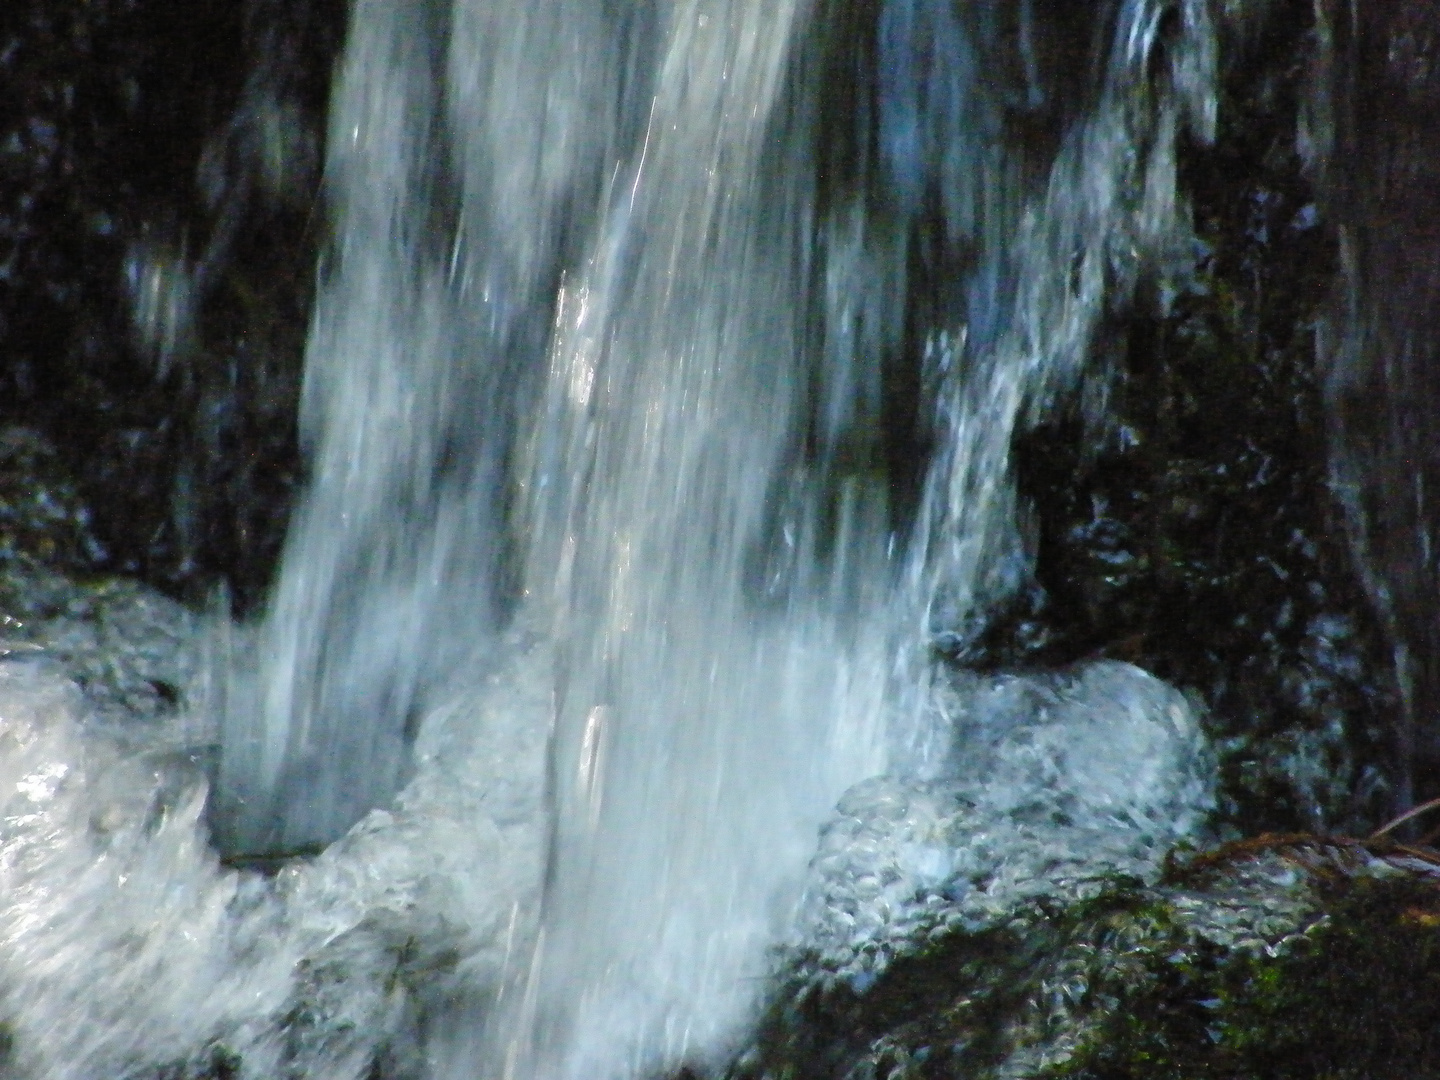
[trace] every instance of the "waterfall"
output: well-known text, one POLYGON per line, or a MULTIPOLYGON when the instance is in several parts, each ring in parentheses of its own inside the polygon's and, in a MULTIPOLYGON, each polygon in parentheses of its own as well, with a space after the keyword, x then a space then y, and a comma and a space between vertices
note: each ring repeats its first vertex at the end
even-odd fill
POLYGON ((618 1067, 606 1054, 680 1061, 734 1028, 824 814, 848 784, 888 769, 925 769, 927 738, 915 707, 927 635, 952 629, 1023 576, 1007 456, 1015 427, 1076 381, 1095 322, 1184 239, 1173 179, 1176 129, 1212 124, 1213 37, 1204 3, 1102 5, 1090 21, 1040 23, 1036 5, 891 0, 850 72, 870 66, 879 149, 854 155, 849 183, 816 174, 826 79, 837 74, 845 6, 758 0, 642 5, 621 13, 588 0, 557 0, 522 11, 474 0, 438 12, 370 0, 356 5, 329 140, 337 230, 311 344, 304 405, 314 475, 263 635, 259 711, 233 713, 222 778, 238 840, 289 849, 328 842, 400 783, 408 732, 448 681, 483 669, 508 611, 522 608, 556 645, 551 777, 556 810, 534 999, 504 1038, 529 1025, 536 1045, 506 1044, 543 1074, 600 1075, 618 1067), (881 443, 887 370, 922 366, 918 407, 937 447, 910 527, 892 501, 881 443), (927 225, 959 282, 920 326, 908 301, 927 225), (1021 111, 1053 129, 1018 137, 1007 114, 1021 111), (1089 109, 1054 100, 1071 88, 1089 109))
MULTIPOLYGON (((212 820, 221 849, 237 857, 325 853, 287 869, 263 902, 236 900, 264 887, 204 860, 195 872, 250 943, 228 975, 197 961, 192 978, 225 986, 195 1025, 286 1060, 272 1032, 289 964, 344 940, 354 971, 371 942, 455 933, 465 959, 433 1002, 431 1068, 441 1074, 609 1078, 719 1060, 757 1002, 771 947, 788 934, 819 827, 847 787, 881 773, 928 777, 941 767, 949 737, 926 706, 931 646, 1024 583, 1028 556, 1008 459, 1013 435, 1081 381, 1094 328, 1147 277, 1182 271, 1192 254, 1174 175, 1178 133, 1208 137, 1214 113, 1215 34, 1206 0, 1112 0, 1078 13, 1036 0, 887 0, 877 5, 781 0, 355 2, 331 114, 326 187, 334 224, 308 349, 302 421, 310 479, 254 649, 235 647, 222 695, 221 761, 212 820), (252 987, 263 1017, 243 1019, 252 987)), ((393 1020, 380 995, 361 1012, 377 1030, 393 1020)))

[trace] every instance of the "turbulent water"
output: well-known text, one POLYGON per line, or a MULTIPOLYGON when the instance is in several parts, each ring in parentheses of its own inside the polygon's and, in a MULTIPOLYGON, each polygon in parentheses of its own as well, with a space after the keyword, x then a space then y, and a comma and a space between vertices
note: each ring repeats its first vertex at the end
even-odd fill
POLYGON ((929 650, 1024 580, 1027 556, 1007 459, 1014 431, 1080 382, 1094 327, 1146 278, 1184 271, 1189 232, 1175 189, 1175 139, 1212 127, 1216 35, 1204 0, 1119 0, 1079 14, 1033 0, 888 0, 876 10, 775 0, 411 4, 356 0, 332 109, 326 182, 334 222, 307 359, 303 420, 312 477, 264 624, 225 637, 197 721, 148 720, 122 741, 96 728, 52 673, 4 666, 6 803, 4 998, 21 1075, 93 1077, 230 1067, 241 1075, 619 1077, 721 1061, 762 993, 772 947, 808 934, 854 977, 844 936, 868 903, 864 826, 833 825, 804 892, 819 829, 851 786, 839 821, 944 816, 946 841, 896 854, 886 904, 974 913, 1036 846, 1137 866, 1194 825, 1207 797, 1193 716, 1155 680, 1116 666, 1020 694, 935 678, 929 650), (207 845, 202 777, 181 752, 214 737, 221 757, 210 820, 222 851, 248 857, 318 852, 271 877, 222 867, 207 845), (1153 777, 1102 765, 1117 745, 1156 763, 1153 777), (1034 833, 1032 817, 1054 803, 1079 832, 1034 833), (966 847, 961 834, 986 832, 1011 841, 966 847))

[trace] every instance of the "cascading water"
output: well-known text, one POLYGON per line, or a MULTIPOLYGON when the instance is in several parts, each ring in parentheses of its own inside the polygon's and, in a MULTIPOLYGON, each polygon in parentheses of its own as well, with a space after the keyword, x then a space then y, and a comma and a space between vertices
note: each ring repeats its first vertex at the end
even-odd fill
MULTIPOLYGON (((244 1075, 360 1076, 378 1059, 397 1074, 633 1077, 722 1056, 755 1003, 771 946, 787 936, 818 827, 847 787, 882 772, 933 779, 959 755, 929 704, 929 648, 1022 580, 1026 557, 1007 460, 1014 431, 1077 382, 1096 323, 1146 275, 1184 264, 1188 231, 1175 191, 1175 139, 1184 126, 1205 138, 1213 121, 1214 32, 1205 0, 1115 0, 1080 15, 1034 0, 895 0, 870 8, 763 0, 427 4, 356 0, 332 113, 327 177, 335 225, 310 342, 303 409, 312 476, 267 618, 224 682, 214 829, 231 855, 270 857, 329 848, 269 881, 219 867, 200 841, 199 800, 169 795, 136 817, 104 776, 128 775, 125 752, 90 748, 71 726, 26 720, 15 760, 30 823, 12 830, 7 975, 21 1068, 53 1076, 136 1075, 228 1047, 244 1075), (46 1041, 63 1018, 83 1015, 91 1038, 74 1051, 46 1041), (175 928, 149 922, 132 877, 174 906, 175 928), (60 969, 90 948, 104 1003, 60 969), (85 823, 111 805, 116 822, 98 848, 85 823), (169 988, 152 1008, 134 995, 150 981, 169 988), (425 988, 397 996, 398 971, 425 988)), ((43 685, 16 682, 16 697, 55 710, 43 685)))

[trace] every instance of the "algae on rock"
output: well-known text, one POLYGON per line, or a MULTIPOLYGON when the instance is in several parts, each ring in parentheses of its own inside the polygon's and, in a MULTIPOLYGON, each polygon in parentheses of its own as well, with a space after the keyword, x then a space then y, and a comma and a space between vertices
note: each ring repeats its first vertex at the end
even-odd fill
POLYGON ((1417 849, 1297 835, 1233 844, 1214 854, 1173 859, 1162 882, 1148 886, 1135 879, 1111 878, 1096 895, 1067 904, 1049 899, 1027 900, 1008 919, 977 931, 957 928, 895 962, 864 991, 844 982, 819 985, 799 960, 790 969, 755 1040, 730 1071, 731 1080, 889 1080, 960 1077, 982 1080, 1213 1080, 1246 1077, 1302 1078, 1427 1077, 1440 1072, 1440 854, 1417 849))

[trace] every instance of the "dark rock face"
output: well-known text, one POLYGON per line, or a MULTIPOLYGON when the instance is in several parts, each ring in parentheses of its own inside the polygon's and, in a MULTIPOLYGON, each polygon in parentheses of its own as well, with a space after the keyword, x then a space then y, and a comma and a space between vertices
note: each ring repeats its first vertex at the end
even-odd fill
POLYGON ((1402 806, 1440 794, 1440 620, 1436 614, 1440 573, 1440 336, 1433 327, 1440 300, 1440 24, 1440 5, 1431 0, 1354 4, 1333 1, 1318 5, 1321 18, 1309 135, 1311 156, 1340 238, 1340 281, 1321 338, 1331 430, 1332 483, 1344 507, 1350 542, 1390 638, 1403 705, 1394 748, 1402 764, 1396 801, 1402 806))
POLYGON ((1184 146, 1179 171, 1199 241, 1190 278, 1155 287, 1152 297, 1116 317, 1101 337, 1089 397, 1055 413, 1016 442, 1015 460, 1036 549, 1034 586, 955 651, 960 664, 985 667, 1052 666, 1099 655, 1129 660, 1203 697, 1222 760, 1222 824, 1240 835, 1265 830, 1366 831, 1387 815, 1393 751, 1386 745, 1394 706, 1383 633, 1355 576, 1327 481, 1326 418, 1314 328, 1335 280, 1337 241, 1295 149, 1295 129, 1314 43, 1310 3, 1276 0, 1241 27, 1228 27, 1215 143, 1184 146))
POLYGON ((224 579, 244 607, 260 597, 277 556, 296 474, 295 405, 319 231, 317 144, 343 11, 335 0, 213 2, 177 0, 14 0, 0 12, 0 394, 0 425, 20 425, 53 448, 88 514, 93 543, 64 569, 133 573, 178 595, 196 597, 224 579), (156 316, 185 307, 184 334, 156 316))

